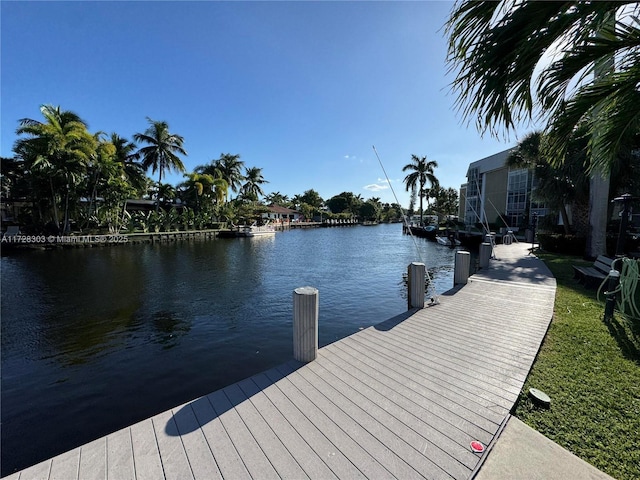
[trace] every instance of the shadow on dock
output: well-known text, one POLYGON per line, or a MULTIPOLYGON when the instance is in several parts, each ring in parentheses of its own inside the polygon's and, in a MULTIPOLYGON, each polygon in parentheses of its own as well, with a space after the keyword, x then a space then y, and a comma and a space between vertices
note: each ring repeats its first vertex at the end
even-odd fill
POLYGON ((416 313, 417 309, 412 309, 373 326, 375 329, 381 331, 389 331, 400 324, 404 321, 409 318, 416 313))
POLYGON ((175 410, 167 422, 164 430, 167 435, 177 437, 193 432, 217 419, 222 415, 262 392, 280 380, 304 366, 304 363, 291 360, 284 365, 250 377, 242 381, 189 402, 175 410), (287 374, 281 373, 285 367, 287 374))

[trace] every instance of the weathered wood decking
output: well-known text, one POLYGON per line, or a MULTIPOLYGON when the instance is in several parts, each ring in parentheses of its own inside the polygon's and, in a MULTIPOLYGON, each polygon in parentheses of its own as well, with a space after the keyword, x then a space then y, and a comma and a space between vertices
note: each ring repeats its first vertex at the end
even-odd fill
POLYGON ((293 361, 153 417, 8 477, 12 479, 158 479, 223 478, 229 479, 308 478, 394 478, 465 479, 472 476, 482 456, 471 452, 470 441, 477 440, 489 446, 514 404, 552 318, 556 282, 541 261, 527 255, 526 245, 499 246, 489 269, 471 277, 468 285, 440 297, 441 304, 406 313, 320 349, 317 361, 304 365, 293 361))

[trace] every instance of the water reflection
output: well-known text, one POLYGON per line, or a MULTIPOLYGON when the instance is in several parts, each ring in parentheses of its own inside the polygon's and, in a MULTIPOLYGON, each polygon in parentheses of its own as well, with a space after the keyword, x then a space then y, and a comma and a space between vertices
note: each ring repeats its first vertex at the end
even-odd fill
POLYGON ((156 333, 156 342, 162 345, 164 349, 175 347, 180 338, 188 333, 191 329, 190 322, 187 321, 174 312, 161 311, 153 314, 153 323, 156 333))

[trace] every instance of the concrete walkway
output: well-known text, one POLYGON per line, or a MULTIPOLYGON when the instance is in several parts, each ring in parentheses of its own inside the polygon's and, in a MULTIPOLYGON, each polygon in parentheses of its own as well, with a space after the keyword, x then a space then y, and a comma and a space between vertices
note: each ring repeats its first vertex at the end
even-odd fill
POLYGON ((516 479, 539 480, 614 480, 609 476, 560 446, 514 417, 510 417, 507 424, 492 448, 475 478, 477 480, 516 479))

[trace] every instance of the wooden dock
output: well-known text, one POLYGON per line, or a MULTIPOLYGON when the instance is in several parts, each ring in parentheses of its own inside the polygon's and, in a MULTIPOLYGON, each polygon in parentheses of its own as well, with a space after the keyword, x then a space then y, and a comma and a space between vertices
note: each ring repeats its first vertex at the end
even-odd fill
POLYGON ((392 478, 465 479, 473 477, 485 454, 472 453, 470 442, 477 440, 489 447, 512 409, 552 318, 556 282, 542 262, 528 254, 526 245, 499 246, 489 268, 471 277, 467 285, 440 296, 438 305, 410 311, 320 349, 317 360, 307 364, 291 362, 232 385, 9 476, 13 479, 171 479, 366 478, 377 479, 392 478))

